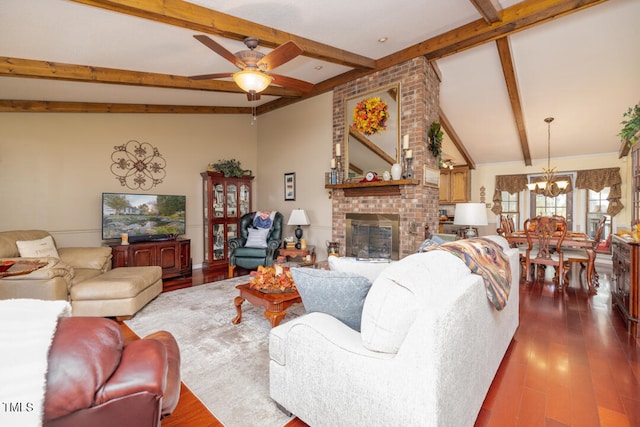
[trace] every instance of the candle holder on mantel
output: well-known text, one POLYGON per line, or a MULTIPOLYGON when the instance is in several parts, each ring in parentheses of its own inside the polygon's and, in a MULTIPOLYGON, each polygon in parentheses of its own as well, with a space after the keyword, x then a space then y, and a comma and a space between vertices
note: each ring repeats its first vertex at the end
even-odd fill
POLYGON ((340 160, 341 158, 338 154, 336 157, 336 174, 337 184, 342 184, 343 182, 343 174, 341 166, 341 162, 340 160))
POLYGON ((403 177, 406 179, 412 179, 413 175, 411 163, 412 163, 412 150, 410 149, 404 149, 402 154, 403 160, 404 172, 403 177))
POLYGON ((411 179, 413 178, 412 165, 412 159, 411 157, 407 157, 406 160, 406 174, 405 172, 406 179, 411 179))

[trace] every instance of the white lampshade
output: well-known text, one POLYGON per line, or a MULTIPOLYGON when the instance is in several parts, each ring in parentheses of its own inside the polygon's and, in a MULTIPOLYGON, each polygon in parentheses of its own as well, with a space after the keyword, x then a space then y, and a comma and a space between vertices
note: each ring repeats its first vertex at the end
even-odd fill
POLYGON ((259 93, 265 90, 270 84, 273 78, 262 72, 254 70, 245 69, 245 70, 237 72, 232 75, 233 79, 240 88, 246 92, 251 93, 249 92, 259 93))
POLYGON ((460 203, 456 205, 455 212, 454 223, 455 225, 478 226, 484 226, 488 225, 487 218, 486 207, 484 203, 460 203))
POLYGON ((290 216, 288 221, 288 225, 309 225, 310 223, 307 215, 304 209, 293 209, 290 216))

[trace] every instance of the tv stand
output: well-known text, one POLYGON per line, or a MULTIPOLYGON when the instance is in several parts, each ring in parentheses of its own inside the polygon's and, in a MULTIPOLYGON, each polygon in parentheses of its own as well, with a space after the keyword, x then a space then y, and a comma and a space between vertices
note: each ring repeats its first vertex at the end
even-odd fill
POLYGON ((163 281, 167 279, 173 279, 181 277, 191 277, 192 271, 192 265, 190 251, 190 239, 164 239, 166 240, 136 242, 132 242, 128 245, 122 245, 120 242, 107 244, 112 248, 113 257, 112 262, 112 268, 123 267, 146 266, 158 266, 162 267, 162 275, 163 281))

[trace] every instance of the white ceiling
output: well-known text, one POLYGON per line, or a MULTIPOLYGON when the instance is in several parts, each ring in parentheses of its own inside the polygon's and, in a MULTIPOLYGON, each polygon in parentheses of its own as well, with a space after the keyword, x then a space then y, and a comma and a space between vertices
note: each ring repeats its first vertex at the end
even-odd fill
MULTIPOLYGON (((640 0, 610 0, 603 3, 511 35, 509 39, 522 107, 524 122, 532 159, 547 159, 547 132, 544 117, 555 116, 551 130, 552 158, 618 152, 620 144, 618 134, 623 113, 640 99, 640 0)), ((0 0, 0 56, 185 76, 236 71, 235 67, 194 39, 192 30, 156 22, 66 0, 0 0)), ((343 0, 304 2, 297 0, 193 0, 192 3, 374 59, 379 59, 482 17, 470 0, 416 0, 351 2, 343 0), (378 42, 379 37, 389 37, 386 43, 378 42)), ((440 99, 441 107, 475 163, 525 162, 495 42, 490 43, 437 60, 442 76, 440 99)), ((88 83, 0 76, 0 99, 118 103, 247 107, 252 105, 243 94, 88 83)), ((277 68, 278 74, 317 83, 351 70, 344 66, 301 56, 277 68)), ((210 36, 232 52, 246 49, 242 42, 210 36)), ((498 11, 518 3, 512 0, 491 1, 498 11)), ((445 152, 453 157, 459 156, 446 140, 445 152)), ((258 104, 265 104, 278 98, 263 95, 258 104)), ((270 49, 258 47, 264 54, 270 49)))

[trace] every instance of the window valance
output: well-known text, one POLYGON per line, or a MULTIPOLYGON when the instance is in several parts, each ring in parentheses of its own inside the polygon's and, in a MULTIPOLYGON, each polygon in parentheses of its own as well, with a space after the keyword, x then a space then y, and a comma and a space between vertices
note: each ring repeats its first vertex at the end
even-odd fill
POLYGON ((495 180, 495 190, 493 198, 493 205, 491 209, 494 214, 499 215, 502 213, 502 191, 506 191, 512 194, 522 191, 526 188, 528 181, 527 175, 521 174, 516 175, 496 175, 495 180))
POLYGON ((602 168, 604 169, 581 170, 577 171, 576 180, 576 188, 583 189, 588 189, 594 191, 599 192, 606 187, 610 188, 608 199, 609 205, 606 214, 613 216, 617 215, 624 207, 620 201, 621 197, 621 185, 622 181, 619 168, 602 168))
MULTIPOLYGON (((622 181, 619 168, 602 168, 604 169, 581 170, 577 171, 575 183, 575 187, 579 189, 589 189, 598 192, 602 191, 606 187, 610 188, 608 199, 609 203, 607 214, 613 216, 617 215, 624 207, 620 201, 621 197, 621 185, 622 181)), ((492 212, 499 216, 502 212, 502 191, 508 191, 511 195, 527 189, 528 176, 523 174, 517 175, 496 175, 495 180, 495 190, 493 200, 492 212)), ((569 186, 568 191, 573 190, 569 186)))

